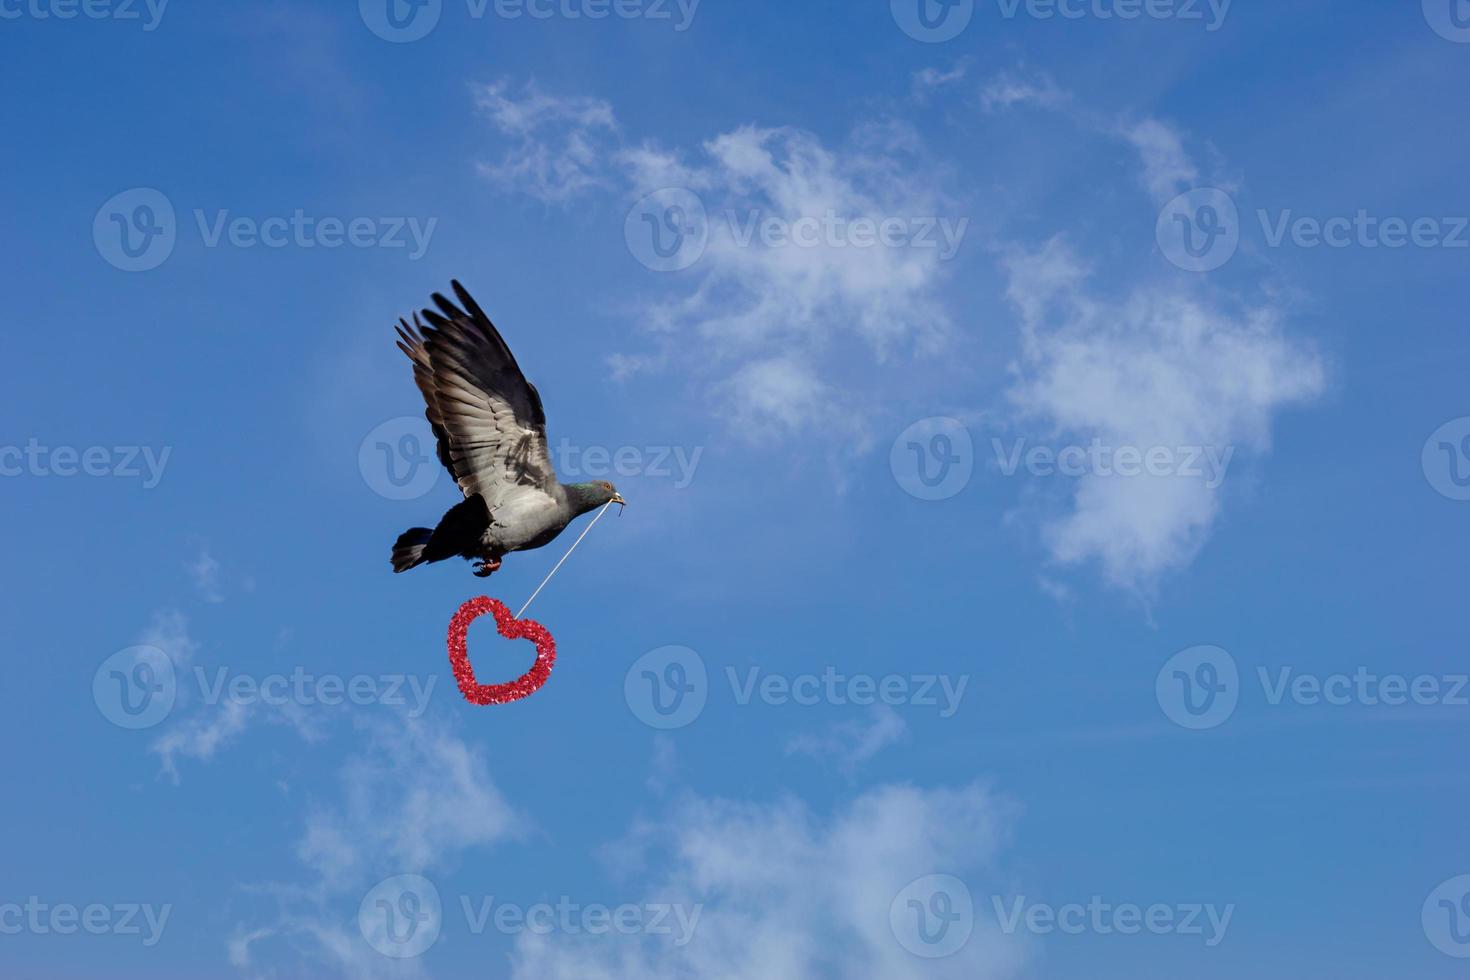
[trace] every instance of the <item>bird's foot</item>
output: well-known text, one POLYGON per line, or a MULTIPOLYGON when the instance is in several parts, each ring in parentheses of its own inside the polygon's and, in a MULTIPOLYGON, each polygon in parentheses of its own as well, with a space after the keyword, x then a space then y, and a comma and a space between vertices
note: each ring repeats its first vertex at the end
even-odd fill
POLYGON ((484 578, 488 577, 501 568, 502 562, 498 559, 491 560, 482 560, 476 563, 474 574, 478 577, 484 578))

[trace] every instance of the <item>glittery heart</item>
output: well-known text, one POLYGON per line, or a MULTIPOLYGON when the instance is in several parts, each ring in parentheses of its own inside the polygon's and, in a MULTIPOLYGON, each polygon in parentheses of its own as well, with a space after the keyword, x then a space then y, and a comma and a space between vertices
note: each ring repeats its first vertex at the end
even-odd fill
POLYGON ((458 686, 467 701, 478 706, 509 703, 529 696, 541 688, 548 680, 555 662, 555 643, 548 629, 534 621, 515 618, 504 604, 497 600, 482 596, 468 601, 462 605, 451 621, 448 637, 449 658, 458 686), (499 633, 509 639, 529 639, 535 644, 537 656, 531 669, 515 681, 496 685, 478 684, 468 656, 466 639, 470 623, 487 612, 494 615, 499 633))

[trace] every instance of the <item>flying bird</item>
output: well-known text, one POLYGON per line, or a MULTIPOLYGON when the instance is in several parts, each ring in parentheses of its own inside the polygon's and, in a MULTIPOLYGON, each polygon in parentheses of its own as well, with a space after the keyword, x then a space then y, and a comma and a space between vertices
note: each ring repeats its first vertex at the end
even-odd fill
POLYGON ((436 307, 414 315, 412 325, 400 318, 398 346, 412 361, 415 381, 427 405, 426 415, 437 443, 437 457, 466 497, 443 515, 436 529, 413 528, 400 535, 392 549, 394 573, 457 556, 476 561, 475 575, 486 578, 500 568, 505 554, 539 548, 554 540, 576 517, 610 503, 627 503, 610 482, 560 484, 549 456, 543 406, 538 391, 525 378, 500 333, 459 282, 451 282, 458 305, 436 292, 432 298, 436 307))

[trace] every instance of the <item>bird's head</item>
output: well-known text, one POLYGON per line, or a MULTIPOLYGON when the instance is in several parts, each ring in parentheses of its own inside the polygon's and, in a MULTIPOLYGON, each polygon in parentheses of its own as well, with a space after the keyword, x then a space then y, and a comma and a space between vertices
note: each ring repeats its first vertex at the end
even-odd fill
POLYGON ((625 505, 626 501, 611 482, 604 481, 595 481, 567 485, 576 503, 579 513, 584 513, 610 503, 625 505))

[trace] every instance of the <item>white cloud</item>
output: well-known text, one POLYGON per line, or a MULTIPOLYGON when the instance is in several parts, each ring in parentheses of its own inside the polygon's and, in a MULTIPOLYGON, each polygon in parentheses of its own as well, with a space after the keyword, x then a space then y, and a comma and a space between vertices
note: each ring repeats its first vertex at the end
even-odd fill
POLYGON ((743 427, 768 426, 783 434, 832 432, 828 422, 840 417, 839 437, 861 430, 861 415, 881 400, 870 397, 843 404, 832 381, 842 370, 867 370, 857 386, 869 391, 885 382, 884 365, 897 355, 934 353, 945 345, 952 323, 937 295, 950 260, 963 244, 969 221, 938 188, 943 182, 926 162, 924 148, 912 127, 892 121, 863 125, 844 145, 832 146, 803 129, 744 126, 716 136, 688 152, 622 141, 611 107, 597 99, 551 97, 531 86, 514 98, 503 83, 478 90, 479 104, 502 131, 520 141, 501 163, 483 168, 486 176, 545 201, 562 201, 598 187, 619 189, 629 203, 655 191, 677 186, 698 195, 708 217, 708 242, 692 268, 660 282, 668 291, 638 301, 630 311, 645 328, 654 351, 619 351, 611 357, 615 376, 662 368, 698 376, 703 388, 716 393, 717 410, 743 427), (778 401, 787 393, 801 400, 796 406, 778 401))
MULTIPOLYGON (((1238 467, 1244 457, 1269 451, 1273 418, 1282 408, 1311 401, 1325 389, 1325 368, 1313 347, 1289 336, 1282 312, 1268 300, 1251 305, 1210 290, 1205 282, 1180 278, 1156 286, 1151 276, 1107 292, 1094 288, 1089 265, 1066 239, 1058 236, 1040 248, 1013 247, 1006 252, 1007 295, 1021 319, 1022 347, 1009 397, 1016 426, 1033 426, 1031 434, 1055 447, 1098 443, 1108 448, 1202 450, 1238 467)), ((1068 513, 1043 519, 1042 533, 1051 558, 1064 566, 1096 560, 1110 584, 1148 597, 1164 575, 1189 565, 1218 521, 1224 492, 1218 467, 1214 473, 1124 476, 1092 469, 1074 481, 1068 513)), ((989 83, 982 98, 987 108, 1067 106, 1066 116, 1083 132, 1126 145, 1138 158, 1138 180, 1155 207, 1205 180, 1177 129, 1158 119, 1120 121, 1082 109, 1049 79, 1026 81, 1006 73, 989 83)), ((1067 595, 1065 586, 1047 577, 1042 588, 1055 595, 1067 595)))
POLYGON ((823 735, 802 734, 791 738, 786 745, 786 754, 806 755, 818 760, 829 759, 835 762, 841 772, 850 774, 884 748, 903 739, 908 733, 907 722, 889 705, 878 705, 864 721, 844 721, 833 726, 823 735))
POLYGON ((511 93, 506 82, 475 86, 476 106, 512 144, 496 162, 482 162, 477 169, 487 179, 522 191, 546 203, 562 204, 608 182, 604 169, 608 138, 616 134, 617 124, 611 106, 603 100, 587 97, 562 97, 546 94, 529 82, 518 95, 511 93))
POLYGON ((186 568, 194 584, 196 590, 206 602, 215 603, 223 602, 223 596, 219 581, 220 563, 206 551, 202 550, 197 558, 186 564, 186 568))
POLYGON ((894 936, 889 913, 894 898, 914 879, 933 873, 956 874, 968 883, 979 907, 982 882, 996 878, 993 866, 1011 821, 1010 807, 980 787, 930 791, 891 785, 868 792, 823 821, 798 801, 765 804, 688 799, 662 820, 639 826, 618 849, 629 864, 652 873, 644 891, 648 901, 701 908, 693 939, 681 947, 652 936, 643 940, 524 934, 518 940, 512 963, 514 980, 658 980, 693 977, 758 980, 780 977, 960 978, 982 980, 1014 976, 1022 964, 1026 947, 980 916, 968 943, 949 958, 925 960, 911 955, 894 936))
POLYGON ((516 836, 514 814, 490 778, 485 759, 462 740, 429 723, 404 718, 368 727, 371 738, 366 750, 348 760, 340 774, 341 803, 313 811, 296 854, 329 890, 347 887, 384 868, 415 873, 438 866, 449 856, 468 848, 492 844, 516 836))
POLYGON ((271 943, 269 960, 277 964, 302 955, 312 963, 311 974, 362 978, 426 976, 420 961, 389 959, 372 948, 354 926, 361 898, 379 881, 398 874, 433 874, 451 868, 465 852, 518 839, 524 825, 493 783, 485 756, 445 728, 427 721, 396 717, 362 724, 366 743, 338 771, 338 798, 311 810, 295 850, 309 877, 297 885, 256 886, 253 891, 274 895, 280 906, 275 920, 264 924, 239 923, 227 946, 231 962, 244 971, 253 965, 252 947, 271 943))
MULTIPOLYGON (((1268 307, 1226 312, 1185 286, 1137 288, 1117 301, 1090 292, 1086 266, 1060 237, 1035 252, 1014 251, 1006 263, 1009 297, 1021 315, 1025 337, 1010 397, 1019 422, 1041 422, 1047 438, 1086 446, 1094 437, 1109 447, 1191 447, 1262 454, 1270 449, 1272 416, 1284 407, 1313 399, 1325 386, 1325 369, 1315 350, 1286 336, 1278 313, 1268 307)), ((1161 574, 1187 566, 1207 538, 1219 514, 1222 489, 1201 478, 1184 475, 1116 476, 1090 472, 1077 481, 1070 514, 1047 522, 1043 532, 1052 557, 1064 565, 1097 559, 1111 584, 1144 593, 1153 591, 1161 574)))
POLYGON ((1016 73, 1003 72, 988 81, 981 89, 981 104, 984 111, 989 112, 1009 109, 1018 105, 1045 108, 1058 107, 1070 102, 1070 97, 1049 75, 1041 74, 1028 78, 1016 73))
POLYGON ((967 76, 970 65, 969 59, 960 59, 950 69, 945 70, 929 67, 913 73, 912 78, 913 96, 922 103, 934 91, 954 84, 962 80, 967 76))
POLYGON ((163 774, 167 775, 176 786, 181 781, 176 762, 182 758, 209 761, 218 750, 240 736, 247 726, 251 708, 239 701, 225 700, 205 714, 196 715, 172 728, 154 741, 149 750, 159 756, 163 774))
POLYGON ((695 284, 667 299, 650 301, 642 313, 670 350, 688 350, 688 333, 698 336, 702 363, 725 375, 712 386, 722 395, 724 411, 744 428, 769 422, 784 433, 830 431, 834 417, 861 424, 859 406, 845 402, 832 380, 842 370, 866 370, 868 378, 897 353, 931 353, 943 347, 952 324, 936 294, 946 272, 945 261, 962 242, 967 223, 926 180, 905 172, 906 158, 863 142, 835 150, 803 130, 743 127, 705 143, 702 164, 684 168, 700 191, 710 216, 708 245, 691 271, 695 284), (889 221, 918 237, 902 245, 855 245, 857 228, 889 221))
POLYGON ((1146 119, 1123 127, 1122 135, 1134 148, 1140 156, 1144 169, 1141 179, 1155 201, 1160 204, 1168 201, 1182 191, 1196 186, 1200 177, 1199 171, 1186 153, 1181 136, 1170 126, 1155 119, 1146 119))
POLYGON ((778 435, 796 432, 824 421, 841 422, 828 407, 835 396, 807 366, 793 356, 784 356, 747 363, 726 383, 724 392, 738 430, 754 441, 759 441, 772 434, 773 428, 778 435))
POLYGON ((143 631, 138 640, 139 644, 158 648, 168 655, 176 667, 181 668, 189 664, 197 651, 197 645, 189 633, 187 617, 175 610, 164 610, 155 613, 148 627, 143 631))

